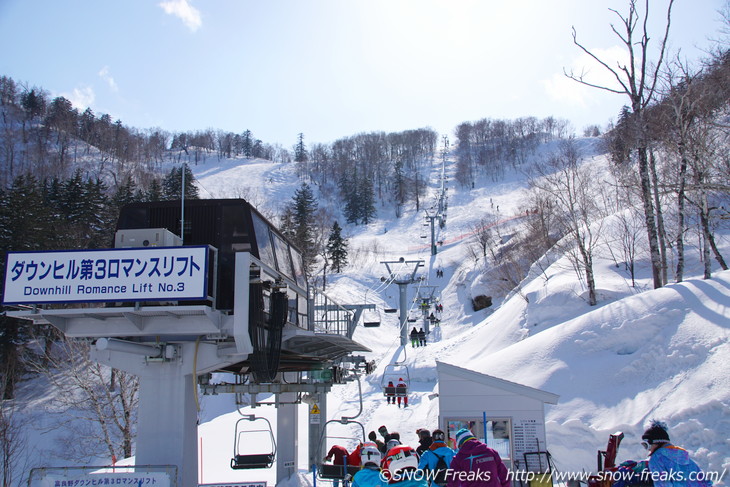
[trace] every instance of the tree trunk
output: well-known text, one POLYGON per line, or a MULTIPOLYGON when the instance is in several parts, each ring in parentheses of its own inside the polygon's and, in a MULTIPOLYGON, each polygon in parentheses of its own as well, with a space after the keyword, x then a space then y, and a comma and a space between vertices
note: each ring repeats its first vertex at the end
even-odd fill
POLYGON ((589 305, 594 307, 597 303, 597 299, 594 273, 592 267, 592 259, 588 256, 584 256, 585 261, 584 264, 586 267, 586 281, 588 289, 589 305))
POLYGON ((666 241, 666 233, 664 224, 662 208, 660 200, 658 179, 656 169, 656 159, 653 151, 651 151, 649 160, 650 162, 650 169, 654 190, 654 202, 656 209, 657 227, 657 231, 659 243, 659 248, 661 260, 661 266, 662 286, 668 282, 667 273, 667 261, 666 252, 667 248, 666 241))
POLYGON ((708 205, 706 195, 702 190, 700 208, 700 222, 703 238, 703 245, 702 254, 704 266, 704 279, 710 279, 712 274, 710 256, 710 242, 711 238, 708 219, 707 210, 708 205))
POLYGON ((679 184, 677 198, 678 225, 676 243, 677 255, 676 282, 682 282, 685 261, 684 250, 685 204, 685 193, 686 177, 688 162, 685 150, 684 142, 680 141, 678 147, 680 158, 679 184))
POLYGON ((646 147, 638 147, 639 170, 642 199, 644 207, 645 224, 647 231, 651 262, 653 280, 655 289, 662 287, 661 262, 655 218, 652 197, 651 185, 649 173, 649 166, 646 147))

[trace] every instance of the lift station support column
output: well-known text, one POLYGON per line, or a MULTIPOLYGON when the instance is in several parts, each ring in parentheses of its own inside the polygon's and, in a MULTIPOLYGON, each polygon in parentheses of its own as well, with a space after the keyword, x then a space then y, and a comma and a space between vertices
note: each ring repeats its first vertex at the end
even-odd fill
POLYGON ((95 348, 91 348, 91 358, 101 363, 138 376, 140 385, 139 394, 136 458, 136 465, 178 465, 179 485, 198 485, 198 474, 196 381, 193 375, 220 366, 220 359, 217 355, 217 346, 210 344, 198 344, 197 350, 194 342, 161 346, 161 357, 156 357, 155 347, 118 340, 99 339, 95 348), (193 372, 193 363, 197 366, 198 372, 193 372), (139 347, 135 351, 130 347, 139 347))

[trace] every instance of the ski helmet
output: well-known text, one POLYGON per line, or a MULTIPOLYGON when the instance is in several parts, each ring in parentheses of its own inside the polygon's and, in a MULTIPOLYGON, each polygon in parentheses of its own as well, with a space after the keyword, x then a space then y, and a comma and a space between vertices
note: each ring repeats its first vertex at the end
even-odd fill
POLYGON ((376 443, 372 442, 367 442, 363 444, 360 453, 362 466, 365 467, 369 465, 373 465, 379 467, 381 462, 382 456, 380 451, 376 443))
POLYGON ((404 445, 400 445, 392 448, 388 451, 382 465, 383 474, 390 484, 405 480, 404 473, 409 470, 413 471, 417 470, 419 462, 419 458, 415 450, 409 446, 404 445))

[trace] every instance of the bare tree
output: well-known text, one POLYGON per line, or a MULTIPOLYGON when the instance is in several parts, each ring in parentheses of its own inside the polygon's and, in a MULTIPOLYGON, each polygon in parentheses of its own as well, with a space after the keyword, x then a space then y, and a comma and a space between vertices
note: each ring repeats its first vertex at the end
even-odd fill
POLYGON ((498 258, 496 254, 497 239, 495 235, 495 231, 494 227, 498 224, 497 219, 494 214, 487 214, 480 219, 476 224, 469 226, 473 237, 473 246, 475 247, 474 256, 478 257, 480 253, 482 257, 485 261, 487 256, 487 251, 489 251, 493 260, 497 262, 498 258))
POLYGON ((596 287, 593 266, 593 257, 600 233, 600 223, 593 223, 599 220, 600 212, 595 195, 601 193, 596 186, 596 175, 589 169, 582 165, 577 146, 573 140, 568 140, 561 144, 561 151, 550 158, 544 166, 535 165, 536 177, 530 179, 530 186, 533 190, 547 194, 555 201, 559 224, 566 236, 564 240, 566 253, 570 257, 577 274, 585 279, 588 292, 588 301, 591 306, 597 304, 596 287))
POLYGON ((695 124, 695 132, 692 136, 692 153, 689 159, 689 163, 692 183, 686 199, 697 207, 703 244, 704 278, 709 279, 711 275, 710 251, 722 269, 727 271, 728 267, 716 244, 712 229, 713 214, 719 209, 717 205, 713 204, 714 196, 717 192, 717 188, 726 188, 726 180, 722 179, 722 171, 718 170, 727 159, 727 150, 725 145, 720 142, 719 138, 725 138, 726 134, 718 129, 711 120, 704 120, 704 123, 695 124))
POLYGON ((676 225, 675 246, 677 257, 676 274, 675 281, 679 282, 683 281, 685 260, 684 245, 686 206, 686 192, 689 161, 688 146, 690 142, 690 133, 698 115, 698 110, 697 106, 701 99, 698 92, 700 84, 694 74, 690 72, 689 67, 678 58, 672 63, 668 65, 665 78, 667 86, 662 113, 662 125, 665 130, 667 152, 671 155, 676 155, 677 161, 673 184, 677 200, 676 204, 677 220, 676 225))
POLYGON ((44 357, 50 367, 44 367, 38 362, 37 370, 45 376, 56 390, 55 395, 54 411, 47 414, 58 415, 60 422, 73 422, 74 426, 68 437, 59 439, 63 444, 59 456, 67 460, 88 460, 90 455, 105 455, 111 458, 126 458, 132 456, 132 447, 135 434, 136 414, 138 399, 138 378, 124 372, 115 370, 91 361, 88 357, 89 342, 71 339, 62 339, 53 348, 49 357, 44 357))
POLYGON ((635 266, 637 251, 637 243, 639 240, 639 235, 642 229, 638 223, 639 219, 632 208, 626 212, 623 212, 618 215, 619 224, 619 237, 620 247, 622 254, 624 267, 631 279, 631 286, 635 288, 636 282, 636 273, 635 266))
POLYGON ((663 62, 670 29, 672 7, 675 0, 669 0, 666 13, 666 25, 664 34, 660 42, 658 58, 651 69, 648 60, 650 38, 648 30, 649 0, 645 0, 643 14, 637 10, 637 0, 629 0, 629 9, 627 14, 620 14, 617 10, 609 9, 619 17, 620 28, 611 23, 611 30, 621 40, 627 51, 629 62, 612 66, 600 58, 578 41, 576 29, 573 27, 573 42, 582 51, 611 73, 619 87, 605 86, 588 81, 583 73, 565 72, 566 76, 584 85, 619 94, 624 94, 629 97, 632 116, 632 124, 637 136, 638 171, 640 176, 641 194, 644 210, 644 217, 648 236, 653 278, 655 289, 664 285, 662 277, 662 265, 651 185, 650 164, 648 153, 647 121, 645 112, 656 92, 656 86, 663 62), (639 34, 639 39, 634 38, 639 34))
POLYGON ((548 280, 546 271, 553 261, 549 251, 563 236, 557 223, 558 213, 554 203, 554 199, 544 193, 531 192, 527 198, 528 208, 527 213, 532 215, 525 220, 525 234, 520 248, 530 263, 534 263, 541 272, 543 279, 548 280))
POLYGON ((18 479, 14 476, 19 472, 24 470, 21 463, 27 446, 27 441, 24 433, 28 426, 27 421, 17 414, 17 408, 13 400, 4 400, 0 406, 0 485, 3 487, 9 487, 13 485, 21 485, 23 479, 18 479))

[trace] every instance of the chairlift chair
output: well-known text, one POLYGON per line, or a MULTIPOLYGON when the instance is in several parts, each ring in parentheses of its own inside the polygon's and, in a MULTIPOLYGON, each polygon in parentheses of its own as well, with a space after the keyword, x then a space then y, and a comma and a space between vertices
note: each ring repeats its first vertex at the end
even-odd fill
POLYGON ((381 381, 381 386, 386 397, 403 397, 407 396, 410 385, 410 380, 408 368, 405 364, 399 364, 395 363, 386 365, 381 381), (406 387, 387 386, 389 382, 398 383, 399 379, 403 379, 403 381, 406 385, 406 387))
POLYGON ((231 460, 231 469, 242 469, 271 468, 276 457, 276 444, 271 425, 268 419, 251 415, 246 415, 237 421, 235 427, 234 454, 231 460), (257 454, 242 453, 242 446, 248 444, 261 444, 250 440, 265 438, 268 436, 271 446, 271 453, 255 453, 257 454), (241 426, 242 422, 247 421, 257 421, 259 420, 266 421, 267 427, 263 428, 244 430, 241 426))
POLYGON ((380 312, 376 309, 377 310, 363 310, 363 327, 379 327, 381 323, 380 312))
MULTIPOLYGON (((324 444, 326 448, 326 438, 337 438, 344 439, 358 443, 365 443, 365 431, 364 426, 360 422, 347 418, 328 420, 324 426, 320 440, 320 445, 324 444), (344 424, 355 424, 359 426, 361 430, 361 438, 351 437, 326 436, 327 425, 334 422, 344 424)), ((339 465, 320 463, 317 467, 317 475, 320 479, 327 480, 338 480, 347 482, 347 478, 355 475, 361 468, 359 465, 344 465, 339 465)))

